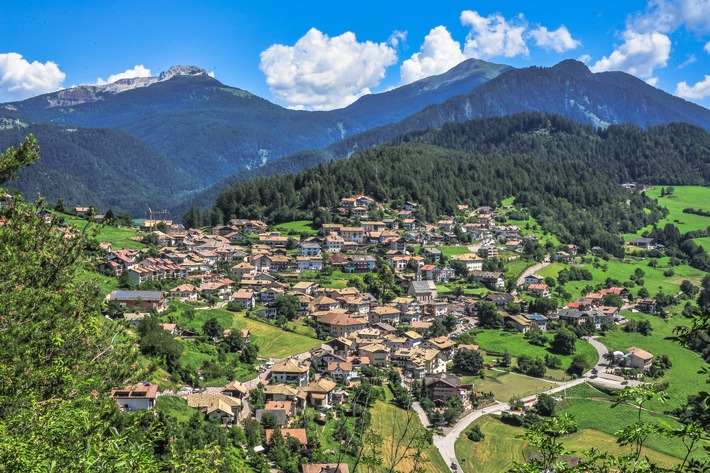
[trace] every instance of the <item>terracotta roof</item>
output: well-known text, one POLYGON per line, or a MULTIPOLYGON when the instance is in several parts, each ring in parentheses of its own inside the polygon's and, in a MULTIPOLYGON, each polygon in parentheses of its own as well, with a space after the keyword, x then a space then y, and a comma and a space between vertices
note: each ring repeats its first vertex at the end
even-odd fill
MULTIPOLYGON (((281 429, 281 433, 284 438, 291 437, 299 441, 303 445, 307 445, 307 434, 305 429, 299 428, 301 429, 281 429)), ((274 432, 274 429, 265 429, 266 440, 267 444, 270 443, 272 436, 274 432)))
POLYGON ((316 319, 317 322, 323 324, 328 325, 345 326, 366 325, 366 323, 362 320, 351 317, 349 315, 336 313, 329 313, 316 319))
POLYGON ((120 389, 112 390, 111 395, 112 398, 130 398, 153 399, 157 398, 158 385, 147 383, 139 383, 120 389))
POLYGON ((289 358, 278 363, 274 365, 272 369, 271 368, 272 373, 276 372, 281 373, 304 373, 309 370, 308 366, 299 364, 295 362, 289 358))

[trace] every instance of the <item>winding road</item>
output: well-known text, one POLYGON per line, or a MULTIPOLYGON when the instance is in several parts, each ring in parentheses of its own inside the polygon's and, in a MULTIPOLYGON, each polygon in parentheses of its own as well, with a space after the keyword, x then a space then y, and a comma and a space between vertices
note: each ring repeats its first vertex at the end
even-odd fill
MULTIPOLYGON (((468 427, 475 420, 485 415, 501 413, 510 409, 509 403, 496 402, 498 403, 478 411, 472 411, 457 422, 453 428, 444 435, 434 435, 433 444, 437 448, 450 469, 455 472, 451 467, 452 463, 459 464, 454 448, 456 440, 468 427)), ((606 378, 589 379, 594 369, 602 374, 606 369, 606 364, 604 356, 609 351, 602 343, 590 337, 585 337, 584 340, 591 344, 597 351, 599 358, 594 368, 577 379, 562 383, 558 386, 543 392, 547 394, 554 394, 588 381, 617 389, 624 389, 620 381, 606 378)), ((429 425, 426 415, 418 404, 414 407, 422 420, 423 425, 429 425)), ((526 404, 535 401, 537 394, 521 399, 526 404)), ((628 385, 640 384, 629 381, 628 385)), ((539 267, 531 272, 538 271, 539 267)))

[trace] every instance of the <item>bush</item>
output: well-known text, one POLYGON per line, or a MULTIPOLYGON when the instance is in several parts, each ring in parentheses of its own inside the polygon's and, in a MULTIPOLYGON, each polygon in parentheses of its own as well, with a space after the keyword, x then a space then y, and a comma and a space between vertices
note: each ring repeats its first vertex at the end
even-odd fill
POLYGON ((481 431, 479 426, 478 425, 474 425, 467 431, 466 435, 468 439, 475 442, 479 442, 485 438, 485 436, 481 431))

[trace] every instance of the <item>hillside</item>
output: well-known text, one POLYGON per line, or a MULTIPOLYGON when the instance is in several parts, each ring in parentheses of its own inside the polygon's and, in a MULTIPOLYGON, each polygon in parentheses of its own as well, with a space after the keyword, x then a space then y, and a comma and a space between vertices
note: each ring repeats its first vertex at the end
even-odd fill
POLYGON ((591 73, 584 64, 570 59, 549 68, 534 67, 508 70, 468 93, 454 97, 441 104, 433 105, 399 122, 373 129, 347 138, 323 149, 299 153, 245 173, 231 176, 204 193, 209 197, 196 196, 191 203, 202 206, 221 189, 240 181, 304 169, 319 162, 341 159, 360 151, 379 145, 406 133, 438 128, 449 122, 459 122, 476 118, 500 116, 533 111, 558 114, 582 124, 603 128, 613 124, 634 124, 643 128, 675 122, 686 122, 710 131, 710 111, 704 108, 659 90, 628 74, 619 72, 591 73))
POLYGON ((171 165, 166 157, 147 144, 120 130, 73 128, 51 124, 39 124, 26 127, 0 130, 0 149, 4 150, 19 143, 29 133, 34 134, 41 146, 42 159, 21 171, 17 180, 11 182, 7 185, 22 191, 29 198, 34 198, 39 193, 51 203, 62 197, 69 205, 93 205, 102 211, 109 208, 126 210, 143 216, 148 206, 158 208, 170 206, 174 195, 196 185, 196 180, 185 172, 171 165))

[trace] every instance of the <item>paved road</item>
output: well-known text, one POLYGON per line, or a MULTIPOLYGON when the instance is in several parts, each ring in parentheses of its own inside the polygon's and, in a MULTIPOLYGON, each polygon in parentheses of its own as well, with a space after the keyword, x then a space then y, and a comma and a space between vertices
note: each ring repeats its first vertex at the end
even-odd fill
MULTIPOLYGON (((459 460, 456 458, 454 446, 457 439, 468 427, 472 422, 484 415, 502 413, 511 407, 506 403, 497 402, 497 404, 478 411, 473 411, 464 417, 445 435, 435 435, 432 442, 438 449, 450 469, 452 462, 459 464, 459 460)), ((621 380, 616 380, 599 377, 590 380, 591 370, 578 379, 560 383, 557 387, 545 391, 546 394, 553 394, 566 391, 566 389, 587 382, 598 384, 617 389, 623 389, 626 385, 622 384, 621 380)), ((607 348, 600 342, 590 337, 585 337, 586 341, 596 349, 599 356, 595 369, 602 374, 607 369, 604 354, 608 352, 607 348)), ((526 404, 534 401, 538 395, 534 395, 521 399, 526 404)), ((628 385, 643 384, 638 381, 629 381, 628 385)))
POLYGON ((525 278, 531 275, 544 268, 550 264, 550 260, 546 260, 543 262, 535 265, 525 270, 522 274, 518 279, 516 283, 516 287, 518 286, 522 286, 525 278))

